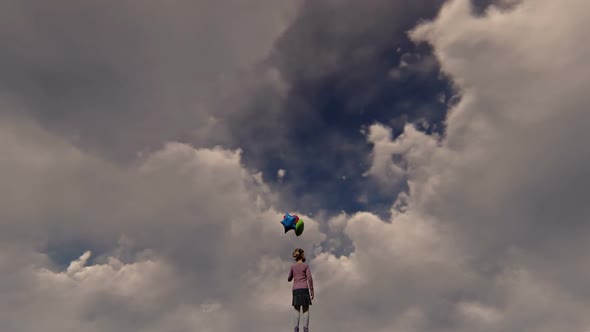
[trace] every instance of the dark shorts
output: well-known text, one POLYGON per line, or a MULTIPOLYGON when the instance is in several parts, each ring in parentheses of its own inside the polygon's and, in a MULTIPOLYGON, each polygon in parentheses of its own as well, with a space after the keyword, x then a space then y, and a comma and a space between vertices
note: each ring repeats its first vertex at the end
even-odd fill
POLYGON ((310 296, 310 293, 308 288, 304 288, 302 289, 295 289, 291 292, 293 292, 292 306, 308 306, 312 304, 310 296))

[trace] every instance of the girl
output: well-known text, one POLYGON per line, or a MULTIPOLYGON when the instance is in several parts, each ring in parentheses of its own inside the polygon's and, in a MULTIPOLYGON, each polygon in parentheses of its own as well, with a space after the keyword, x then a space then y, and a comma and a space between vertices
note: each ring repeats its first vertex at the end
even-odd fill
POLYGON ((296 311, 294 323, 294 331, 299 332, 299 323, 301 314, 303 315, 304 323, 304 332, 309 332, 309 306, 312 304, 311 301, 314 297, 313 281, 310 268, 305 262, 305 255, 304 250, 297 248, 293 251, 292 255, 296 263, 292 265, 289 273, 288 280, 290 283, 294 279, 292 290, 293 295, 292 304, 296 311))

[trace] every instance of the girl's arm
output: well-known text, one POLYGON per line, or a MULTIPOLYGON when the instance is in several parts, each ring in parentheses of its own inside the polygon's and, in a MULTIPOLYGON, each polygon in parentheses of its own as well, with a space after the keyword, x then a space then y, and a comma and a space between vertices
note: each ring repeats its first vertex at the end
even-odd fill
POLYGON ((290 271, 288 277, 288 281, 291 282, 293 278, 293 268, 291 265, 290 271))
POLYGON ((314 295, 313 279, 312 277, 311 270, 308 265, 306 270, 306 274, 311 296, 313 299, 314 295))

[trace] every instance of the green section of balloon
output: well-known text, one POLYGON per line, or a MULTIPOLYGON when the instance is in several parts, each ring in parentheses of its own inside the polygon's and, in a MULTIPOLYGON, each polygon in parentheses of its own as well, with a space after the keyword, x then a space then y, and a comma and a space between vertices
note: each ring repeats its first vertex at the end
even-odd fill
POLYGON ((295 232, 297 236, 300 236, 302 233, 304 229, 304 223, 302 219, 299 219, 296 224, 295 228, 295 232))

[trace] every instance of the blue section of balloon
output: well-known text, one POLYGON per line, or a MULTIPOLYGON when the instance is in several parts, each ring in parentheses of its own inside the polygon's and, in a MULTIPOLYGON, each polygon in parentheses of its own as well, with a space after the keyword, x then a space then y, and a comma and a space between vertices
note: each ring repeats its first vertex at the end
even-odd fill
POLYGON ((289 215, 291 214, 287 213, 286 214, 281 222, 282 225, 283 223, 285 233, 286 233, 290 230, 295 230, 296 228, 297 221, 299 220, 298 216, 294 215, 289 215))

